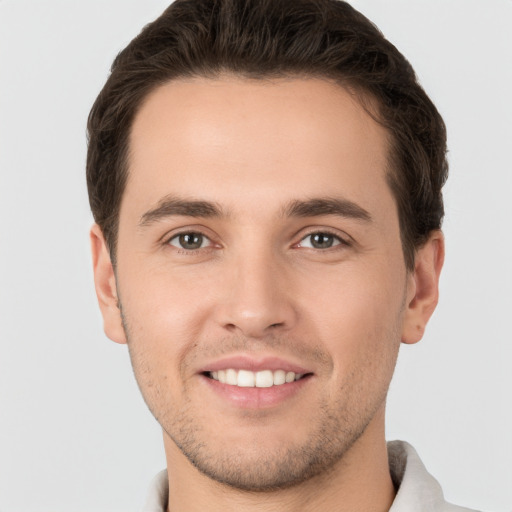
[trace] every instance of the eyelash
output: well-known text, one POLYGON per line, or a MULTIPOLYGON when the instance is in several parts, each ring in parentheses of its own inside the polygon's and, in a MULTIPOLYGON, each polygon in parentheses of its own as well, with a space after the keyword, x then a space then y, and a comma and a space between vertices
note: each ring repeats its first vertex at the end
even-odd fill
MULTIPOLYGON (((165 239, 164 245, 173 247, 181 254, 185 254, 189 255, 211 249, 213 245, 211 238, 199 231, 183 231, 165 239), (171 243, 174 240, 187 235, 190 236, 202 237, 201 246, 196 248, 190 248, 180 247, 171 243), (208 241, 209 245, 205 247, 201 247, 204 241, 208 241)), ((323 252, 334 250, 339 246, 346 247, 350 247, 352 244, 344 238, 326 229, 312 231, 303 236, 298 243, 293 245, 294 248, 300 248, 311 249, 323 252), (334 241, 332 245, 323 248, 315 247, 305 247, 301 245, 305 240, 316 235, 321 235, 331 237, 334 241)))
POLYGON ((338 234, 337 234, 327 229, 318 230, 312 231, 308 233, 302 237, 298 244, 295 244, 295 247, 300 247, 303 241, 316 235, 322 235, 332 237, 337 243, 326 248, 304 247, 304 248, 316 250, 324 252, 331 250, 336 250, 335 248, 339 246, 346 247, 350 247, 352 244, 338 234))
POLYGON ((164 241, 165 245, 174 247, 180 254, 191 254, 206 250, 211 249, 213 243, 210 237, 199 231, 183 231, 172 236, 164 241), (179 238, 187 235, 190 236, 200 237, 202 238, 201 242, 208 241, 209 245, 206 247, 200 247, 193 249, 188 249, 184 247, 180 247, 171 243, 175 239, 179 240, 179 238))

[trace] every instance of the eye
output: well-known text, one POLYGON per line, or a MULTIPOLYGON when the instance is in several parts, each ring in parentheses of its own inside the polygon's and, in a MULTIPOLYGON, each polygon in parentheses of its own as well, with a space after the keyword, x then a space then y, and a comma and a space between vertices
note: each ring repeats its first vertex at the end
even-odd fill
POLYGON ((328 249, 335 246, 339 245, 345 242, 338 237, 330 233, 326 232, 316 232, 310 234, 305 237, 300 241, 299 246, 302 247, 318 249, 328 249))
POLYGON ((201 249, 209 246, 211 242, 207 237, 200 233, 194 232, 184 232, 186 233, 181 233, 173 237, 166 243, 180 249, 190 250, 191 251, 201 249))

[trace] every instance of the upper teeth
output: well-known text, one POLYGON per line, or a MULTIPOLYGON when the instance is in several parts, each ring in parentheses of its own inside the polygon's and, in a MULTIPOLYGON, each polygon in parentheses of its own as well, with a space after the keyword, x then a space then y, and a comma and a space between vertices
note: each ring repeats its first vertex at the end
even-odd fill
POLYGON ((214 379, 224 384, 233 385, 241 387, 256 387, 263 388, 292 382, 301 378, 304 374, 297 374, 293 372, 286 372, 283 370, 275 370, 277 371, 266 370, 255 372, 244 370, 228 369, 210 372, 210 376, 214 379))

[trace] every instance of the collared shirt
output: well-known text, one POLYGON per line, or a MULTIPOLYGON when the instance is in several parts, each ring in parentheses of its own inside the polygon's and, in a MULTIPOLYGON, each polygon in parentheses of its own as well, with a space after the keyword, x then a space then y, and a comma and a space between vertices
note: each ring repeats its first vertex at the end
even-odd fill
MULTIPOLYGON (((398 490, 394 501, 389 512, 477 512, 473 510, 453 505, 446 502, 439 484, 427 471, 414 448, 406 442, 400 441, 393 441, 388 443, 388 453, 391 477, 395 486, 398 490)), ((141 512, 166 512, 168 496, 168 486, 167 473, 165 470, 156 475, 152 482, 149 490, 146 504, 141 512)))

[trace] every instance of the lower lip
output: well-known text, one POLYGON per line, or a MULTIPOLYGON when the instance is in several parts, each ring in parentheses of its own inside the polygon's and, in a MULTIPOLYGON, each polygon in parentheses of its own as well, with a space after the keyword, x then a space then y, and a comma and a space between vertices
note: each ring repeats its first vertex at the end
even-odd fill
POLYGON ((299 393, 302 389, 311 379, 312 375, 308 375, 296 381, 266 388, 248 387, 241 387, 225 384, 203 375, 201 377, 210 388, 219 396, 233 405, 241 408, 254 409, 261 409, 274 407, 290 399, 299 393))

